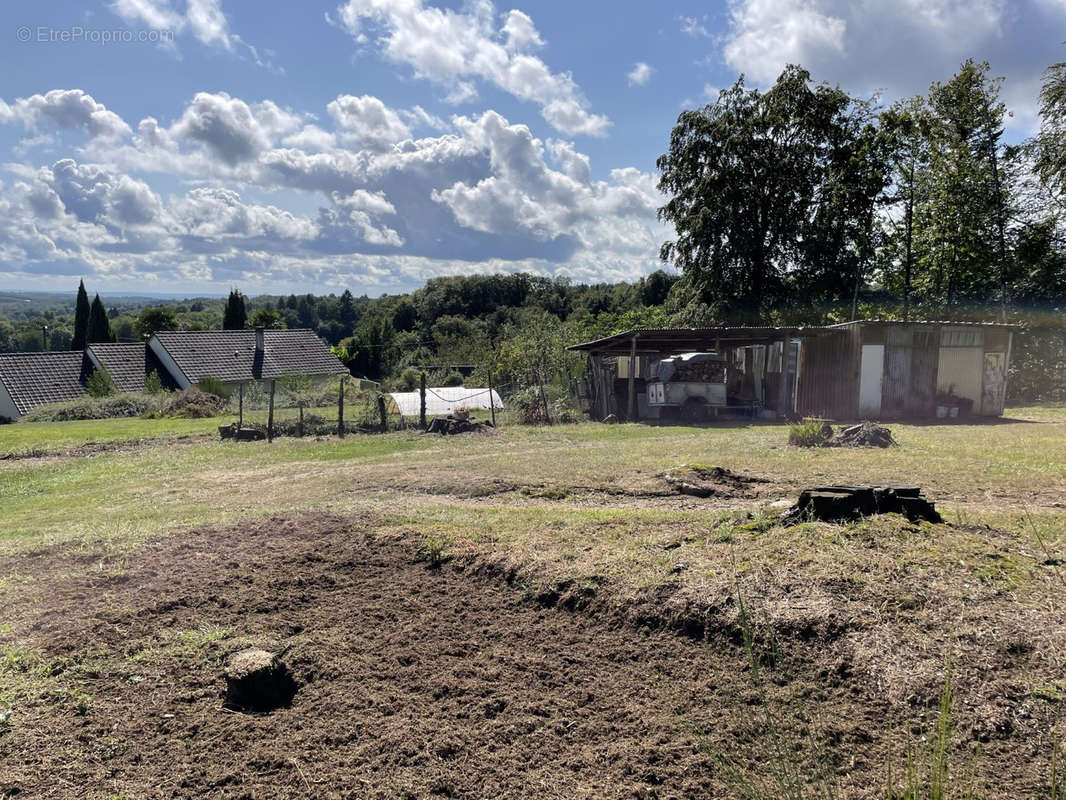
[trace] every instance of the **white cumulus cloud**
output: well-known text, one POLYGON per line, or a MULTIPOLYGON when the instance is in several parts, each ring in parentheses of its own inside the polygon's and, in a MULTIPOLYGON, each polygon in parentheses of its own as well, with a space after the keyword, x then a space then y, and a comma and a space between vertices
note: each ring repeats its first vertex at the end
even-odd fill
POLYGON ((386 58, 412 67, 417 76, 448 87, 452 101, 464 102, 474 98, 476 90, 470 80, 480 78, 520 99, 537 103, 544 118, 555 128, 570 135, 604 136, 610 124, 607 117, 591 112, 587 100, 570 74, 565 72, 554 72, 533 52, 545 44, 530 17, 523 12, 513 10, 504 15, 501 25, 494 5, 487 0, 469 3, 462 12, 428 6, 420 0, 350 0, 338 9, 339 22, 357 39, 372 33, 386 58))
POLYGON ((637 62, 627 76, 629 86, 643 86, 647 84, 651 77, 653 70, 647 63, 641 62, 637 62))

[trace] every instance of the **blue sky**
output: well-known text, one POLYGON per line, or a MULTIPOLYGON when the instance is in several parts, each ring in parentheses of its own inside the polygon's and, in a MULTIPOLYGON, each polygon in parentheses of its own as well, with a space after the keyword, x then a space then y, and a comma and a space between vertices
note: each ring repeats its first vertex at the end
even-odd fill
POLYGON ((60 289, 80 277, 101 291, 219 292, 236 283, 246 291, 391 292, 409 289, 436 275, 523 270, 587 281, 634 279, 659 267, 658 247, 670 232, 656 221, 655 160, 680 109, 704 103, 744 71, 751 85, 767 85, 787 62, 803 63, 817 78, 890 101, 947 78, 965 57, 988 59, 1013 113, 1008 137, 1017 141, 1033 130, 1041 70, 1064 56, 1066 0, 865 0, 738 0, 719 4, 638 1, 504 4, 423 0, 355 0, 277 5, 227 0, 92 0, 5 8, 0 19, 0 214, 0 289, 60 289))

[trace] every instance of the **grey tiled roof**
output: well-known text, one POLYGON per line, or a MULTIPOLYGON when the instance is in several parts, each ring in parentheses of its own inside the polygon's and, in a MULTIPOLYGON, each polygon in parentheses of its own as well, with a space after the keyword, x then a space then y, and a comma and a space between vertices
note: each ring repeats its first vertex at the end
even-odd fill
POLYGON ((265 353, 261 363, 256 359, 255 344, 255 332, 250 330, 226 331, 159 332, 153 337, 168 353, 190 382, 195 383, 206 377, 213 377, 228 383, 298 374, 315 376, 347 374, 348 371, 330 351, 329 346, 311 330, 294 329, 290 330, 269 330, 265 332, 265 353))
POLYGON ((81 396, 85 390, 82 381, 84 375, 84 353, 80 351, 0 354, 0 380, 7 390, 20 414, 25 414, 33 408, 44 404, 75 399, 81 396))
POLYGON ((145 358, 145 345, 141 343, 129 344, 99 343, 90 345, 88 349, 107 370, 119 390, 125 392, 136 392, 144 390, 146 373, 145 358))

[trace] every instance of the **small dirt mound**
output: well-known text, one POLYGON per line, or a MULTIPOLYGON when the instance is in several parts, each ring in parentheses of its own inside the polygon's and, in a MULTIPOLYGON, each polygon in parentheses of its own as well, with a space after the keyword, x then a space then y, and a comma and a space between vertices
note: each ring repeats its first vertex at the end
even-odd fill
POLYGON ((728 469, 716 466, 692 465, 683 464, 662 474, 662 479, 679 493, 702 497, 742 497, 751 494, 753 484, 766 483, 767 479, 735 473, 728 469))
POLYGON ((863 423, 843 428, 829 440, 829 446, 846 447, 875 447, 886 448, 896 444, 890 429, 871 422, 863 422, 863 423))
POLYGON ((231 658, 225 672, 226 686, 225 707, 239 711, 266 712, 290 706, 297 690, 297 686, 290 672, 274 653, 257 649, 251 649, 236 653, 231 658))
POLYGON ((443 435, 455 435, 465 433, 471 433, 484 432, 493 428, 491 422, 474 420, 454 415, 432 419, 427 427, 425 433, 437 433, 443 435))

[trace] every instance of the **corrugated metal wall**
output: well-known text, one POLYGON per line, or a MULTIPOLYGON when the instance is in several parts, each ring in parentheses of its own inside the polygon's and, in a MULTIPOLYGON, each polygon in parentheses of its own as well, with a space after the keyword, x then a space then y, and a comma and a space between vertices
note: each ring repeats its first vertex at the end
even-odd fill
POLYGON ((803 416, 815 416, 833 418, 850 418, 855 416, 858 402, 858 329, 854 325, 841 328, 838 335, 804 339, 801 344, 796 406, 796 413, 803 416))

